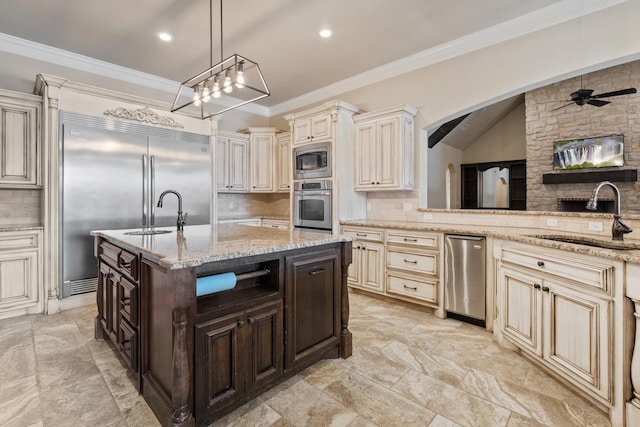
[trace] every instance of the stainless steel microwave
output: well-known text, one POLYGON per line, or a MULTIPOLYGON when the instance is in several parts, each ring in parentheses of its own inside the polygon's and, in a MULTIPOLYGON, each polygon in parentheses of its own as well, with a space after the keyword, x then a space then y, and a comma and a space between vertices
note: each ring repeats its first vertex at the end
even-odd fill
POLYGON ((294 172, 294 179, 326 178, 331 177, 331 142, 320 143, 302 146, 293 150, 294 172))

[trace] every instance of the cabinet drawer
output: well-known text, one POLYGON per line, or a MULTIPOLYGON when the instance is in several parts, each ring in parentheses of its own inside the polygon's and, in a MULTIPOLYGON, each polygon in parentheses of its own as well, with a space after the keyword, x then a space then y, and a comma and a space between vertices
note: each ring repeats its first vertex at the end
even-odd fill
POLYGON ((438 271, 439 255, 435 254, 418 254, 387 249, 387 267, 400 269, 413 272, 419 272, 437 276, 438 271))
POLYGON ((119 265, 118 264, 118 257, 121 251, 120 248, 105 241, 104 241, 99 244, 99 255, 108 262, 115 266, 119 265))
POLYGON ((423 234, 409 233, 387 232, 387 244, 397 244, 417 246, 432 249, 439 249, 439 236, 437 235, 423 234))
POLYGON ((408 278, 393 274, 387 274, 387 292, 419 299, 433 303, 437 303, 438 301, 437 294, 438 296, 437 282, 420 281, 413 278, 408 278))
POLYGON ((137 372, 138 369, 137 364, 137 353, 138 349, 137 340, 137 331, 125 321, 121 321, 118 332, 118 346, 123 357, 132 369, 137 372))
POLYGON ((611 293, 613 289, 614 269, 612 265, 604 264, 593 258, 588 258, 584 255, 573 257, 569 253, 550 249, 544 253, 537 252, 515 246, 502 248, 501 261, 525 267, 538 272, 550 274, 567 279, 573 282, 579 282, 581 287, 586 287, 611 293))
POLYGON ((130 253, 126 251, 122 250, 118 256, 117 261, 117 267, 125 274, 135 281, 139 280, 138 279, 138 259, 137 255, 130 253))
POLYGON ((0 251, 9 250, 14 250, 38 248, 38 244, 39 232, 0 232, 0 251))
POLYGON ((137 311, 138 303, 138 298, 137 285, 131 283, 123 277, 119 282, 119 293, 118 300, 120 315, 135 327, 138 327, 138 315, 137 311))
POLYGON ((343 228, 343 234, 356 240, 366 240, 373 241, 382 242, 383 238, 383 231, 379 230, 363 229, 357 229, 343 228))

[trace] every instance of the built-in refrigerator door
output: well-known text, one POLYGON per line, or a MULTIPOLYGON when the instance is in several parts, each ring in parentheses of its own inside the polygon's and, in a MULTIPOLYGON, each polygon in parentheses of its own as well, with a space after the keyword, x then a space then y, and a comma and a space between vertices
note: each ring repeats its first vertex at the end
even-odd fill
POLYGON ((97 277, 96 260, 94 256, 94 239, 89 232, 98 229, 110 229, 137 228, 143 226, 143 169, 147 161, 147 137, 63 123, 62 160, 61 170, 62 184, 62 245, 60 252, 62 259, 63 296, 75 294, 72 286, 86 286, 82 282, 97 277))
POLYGON ((176 226, 178 207, 178 198, 173 194, 168 194, 164 197, 162 209, 157 207, 159 197, 164 190, 175 190, 182 196, 183 212, 187 213, 186 225, 210 224, 211 184, 211 154, 207 136, 188 134, 183 137, 191 137, 197 141, 178 140, 154 136, 149 137, 149 153, 151 177, 151 202, 152 223, 156 226, 176 226))

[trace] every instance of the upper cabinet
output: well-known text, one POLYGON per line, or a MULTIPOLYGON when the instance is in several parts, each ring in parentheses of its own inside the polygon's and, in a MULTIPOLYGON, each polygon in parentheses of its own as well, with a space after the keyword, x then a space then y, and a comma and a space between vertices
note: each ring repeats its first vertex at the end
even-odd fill
POLYGON ((277 128, 249 128, 250 140, 250 192, 276 192, 276 179, 274 166, 276 158, 275 154, 276 134, 277 128))
POLYGON ((246 135, 233 133, 219 132, 216 144, 216 162, 217 188, 219 192, 246 192, 248 188, 248 151, 249 139, 246 135))
POLYGON ((41 178, 39 173, 40 165, 38 144, 40 132, 39 127, 41 112, 41 101, 39 97, 0 90, 0 188, 12 188, 39 187, 41 178))
POLYGON ((414 189, 414 118, 417 110, 407 105, 401 105, 387 109, 354 116, 355 130, 355 190, 360 191, 399 190, 414 189))
POLYGON ((299 145, 314 142, 319 142, 331 139, 332 135, 331 128, 331 116, 330 112, 323 112, 310 116, 296 119, 293 125, 293 145, 299 145))
POLYGON ((277 135, 277 146, 276 150, 277 158, 277 181, 278 185, 277 190, 280 192, 289 192, 291 187, 292 175, 292 162, 291 139, 291 134, 287 132, 277 135))

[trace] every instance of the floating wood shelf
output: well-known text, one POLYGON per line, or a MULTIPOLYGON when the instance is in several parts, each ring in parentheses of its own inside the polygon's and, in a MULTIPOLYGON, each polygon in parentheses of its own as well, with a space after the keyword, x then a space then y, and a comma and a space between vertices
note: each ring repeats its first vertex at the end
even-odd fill
POLYGON ((543 184, 554 184, 577 183, 595 183, 603 181, 620 182, 637 182, 637 170, 633 169, 625 169, 623 170, 593 171, 586 172, 584 171, 560 172, 543 174, 543 184))

